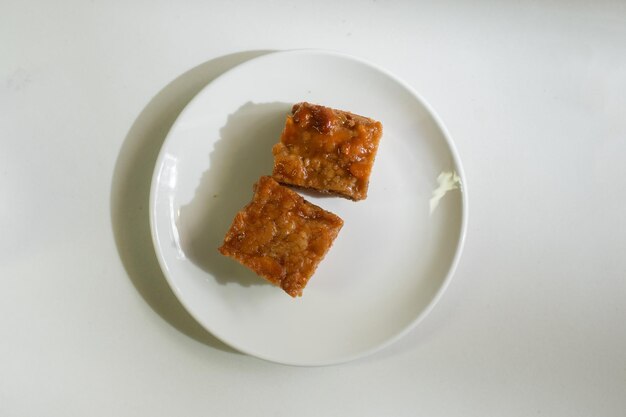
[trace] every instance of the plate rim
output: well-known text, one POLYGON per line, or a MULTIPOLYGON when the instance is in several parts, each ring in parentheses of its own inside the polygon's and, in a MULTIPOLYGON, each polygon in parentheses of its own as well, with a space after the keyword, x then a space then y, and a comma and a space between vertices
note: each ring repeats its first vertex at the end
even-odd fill
POLYGON ((467 181, 458 151, 447 128, 434 108, 409 84, 391 72, 367 60, 345 53, 328 49, 305 48, 274 51, 252 58, 225 71, 200 88, 179 114, 170 128, 160 148, 151 177, 149 201, 149 218, 151 237, 158 263, 167 282, 177 299, 185 309, 200 326, 221 342, 244 354, 271 362, 285 365, 309 367, 334 365, 360 359, 380 351, 393 344, 413 330, 434 308, 450 284, 458 266, 466 240, 468 217, 468 198, 467 181), (362 64, 383 74, 404 88, 424 107, 435 122, 442 134, 450 151, 456 173, 460 177, 459 191, 461 195, 461 222, 459 235, 452 261, 440 286, 422 311, 404 328, 384 341, 364 350, 330 360, 301 362, 286 361, 260 354, 223 339, 206 325, 186 303, 167 266, 159 242, 156 223, 156 203, 158 176, 169 144, 172 140, 173 134, 189 110, 202 94, 218 81, 230 75, 236 70, 240 70, 257 62, 281 55, 301 55, 303 54, 315 54, 339 57, 362 64))

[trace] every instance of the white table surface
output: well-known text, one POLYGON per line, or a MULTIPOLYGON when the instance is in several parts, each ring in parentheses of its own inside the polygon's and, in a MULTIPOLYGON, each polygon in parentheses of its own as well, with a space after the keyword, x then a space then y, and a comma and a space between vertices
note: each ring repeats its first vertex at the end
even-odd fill
POLYGON ((0 13, 0 183, 4 195, 0 214, 0 416, 170 416, 174 415, 293 416, 623 416, 626 412, 626 112, 626 4, 622 2, 431 2, 421 5, 409 1, 219 2, 4 1, 0 13), (157 152, 172 122, 191 97, 218 74, 264 51, 307 47, 335 49, 370 60, 406 80, 432 104, 449 128, 465 167, 470 213, 465 250, 452 283, 432 313, 402 341, 368 358, 338 366, 305 368, 277 365, 234 352, 201 329, 174 298, 159 269, 150 240, 147 216, 148 187, 157 152))

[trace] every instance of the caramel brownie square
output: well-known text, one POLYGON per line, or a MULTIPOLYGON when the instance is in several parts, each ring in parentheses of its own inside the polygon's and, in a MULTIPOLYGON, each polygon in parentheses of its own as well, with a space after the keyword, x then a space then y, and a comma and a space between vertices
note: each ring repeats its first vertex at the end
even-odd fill
POLYGON ((219 250, 224 255, 231 257, 272 283, 280 287, 292 297, 301 296, 304 288, 331 246, 343 225, 343 221, 338 216, 304 200, 299 194, 279 184, 269 176, 263 176, 254 187, 254 195, 252 201, 237 214, 219 250))
POLYGON ((292 107, 292 114, 288 116, 279 143, 273 146, 274 161, 273 178, 280 183, 316 190, 320 192, 337 194, 355 200, 364 200, 367 196, 369 179, 382 133, 382 124, 372 119, 347 112, 305 102, 296 104, 292 107))

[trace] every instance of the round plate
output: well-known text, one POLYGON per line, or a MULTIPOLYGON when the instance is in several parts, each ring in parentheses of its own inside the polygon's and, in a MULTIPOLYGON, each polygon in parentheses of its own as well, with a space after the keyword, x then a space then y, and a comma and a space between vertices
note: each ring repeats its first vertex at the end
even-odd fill
POLYGON ((333 52, 304 50, 272 53, 249 61, 223 74, 202 90, 183 111, 169 133, 157 161, 152 184, 150 202, 151 229, 159 262, 174 292, 193 317, 217 338, 242 352, 272 361, 297 365, 322 365, 347 361, 372 352, 398 339, 426 315, 444 290, 457 263, 463 243, 467 209, 461 164, 448 133, 430 107, 410 87, 385 71, 358 59, 333 52), (339 215, 346 222, 334 244, 305 289, 302 298, 293 299, 236 262, 219 254, 217 250, 237 211, 251 200, 253 185, 260 176, 272 173, 272 145, 278 141, 287 115, 293 103, 307 101, 364 115, 382 121, 384 132, 372 173, 367 200, 355 202, 340 198, 305 195, 307 200, 339 215))

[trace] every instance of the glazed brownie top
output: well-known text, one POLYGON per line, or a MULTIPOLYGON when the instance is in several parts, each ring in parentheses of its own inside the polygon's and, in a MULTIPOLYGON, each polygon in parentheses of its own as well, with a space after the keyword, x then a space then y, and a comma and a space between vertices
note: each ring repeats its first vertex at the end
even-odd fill
POLYGON ((278 182, 317 190, 322 192, 338 194, 356 200, 366 199, 370 175, 382 133, 382 124, 374 120, 347 112, 307 103, 299 103, 293 106, 292 114, 288 116, 280 141, 273 149, 274 159, 273 176, 278 182))
POLYGON ((220 250, 222 254, 232 257, 281 288, 293 297, 300 296, 309 279, 332 244, 343 224, 341 218, 308 202, 295 192, 279 184, 270 177, 264 176, 256 184, 253 200, 237 214, 220 250))

